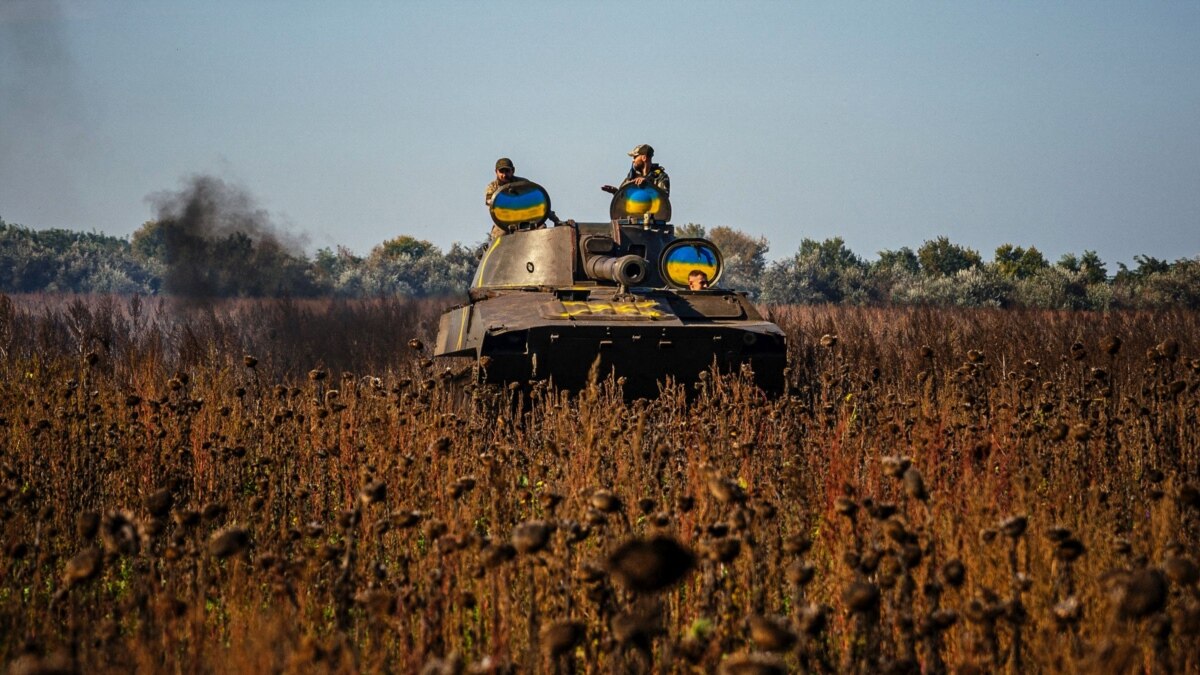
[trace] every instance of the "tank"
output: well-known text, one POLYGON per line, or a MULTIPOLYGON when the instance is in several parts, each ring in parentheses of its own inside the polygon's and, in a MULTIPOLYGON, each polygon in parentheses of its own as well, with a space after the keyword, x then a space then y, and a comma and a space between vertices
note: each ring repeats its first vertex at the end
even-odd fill
POLYGON ((623 381, 626 397, 654 397, 668 378, 689 384, 714 367, 723 372, 751 371, 754 383, 770 395, 783 391, 787 349, 784 331, 761 316, 744 292, 720 287, 723 259, 717 247, 706 239, 676 238, 668 195, 650 186, 626 186, 613 195, 608 222, 566 222, 547 228, 546 221, 552 214, 549 194, 538 184, 526 182, 507 185, 496 193, 490 211, 494 223, 510 231, 492 241, 481 258, 465 304, 448 309, 441 317, 434 356, 476 358, 481 381, 502 384, 547 380, 560 389, 577 390, 587 385, 594 367, 599 379, 614 375, 623 381), (688 277, 700 271, 708 278, 707 288, 689 290, 688 277))

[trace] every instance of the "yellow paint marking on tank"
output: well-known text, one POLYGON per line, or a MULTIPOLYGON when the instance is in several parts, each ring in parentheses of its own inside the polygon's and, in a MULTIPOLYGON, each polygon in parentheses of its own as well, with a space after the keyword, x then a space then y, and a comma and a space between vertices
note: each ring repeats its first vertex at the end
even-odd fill
POLYGON ((503 239, 503 235, 495 238, 492 244, 485 253, 482 259, 472 284, 472 286, 477 287, 482 279, 489 258, 492 253, 500 244, 503 239))
POLYGON ((657 302, 649 300, 626 302, 571 301, 565 300, 561 302, 566 311, 564 316, 598 315, 616 313, 614 314, 645 316, 649 318, 656 318, 664 316, 663 312, 657 309, 657 302))
POLYGON ((637 301, 630 303, 613 303, 612 308, 617 312, 623 314, 633 314, 651 316, 658 316, 662 314, 655 309, 656 305, 654 301, 644 300, 646 301, 637 301))
POLYGON ((461 308, 459 312, 459 319, 460 327, 457 344, 457 349, 461 349, 463 344, 464 336, 468 317, 470 316, 470 312, 468 308, 461 308))
POLYGON ((563 301, 561 303, 566 311, 565 312, 564 316, 571 317, 591 313, 591 309, 588 302, 584 301, 563 301))

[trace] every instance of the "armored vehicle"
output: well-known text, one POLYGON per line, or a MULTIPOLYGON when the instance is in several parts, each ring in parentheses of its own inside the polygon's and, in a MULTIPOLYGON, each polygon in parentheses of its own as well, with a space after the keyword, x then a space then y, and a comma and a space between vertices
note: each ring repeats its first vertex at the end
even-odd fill
POLYGON ((523 182, 506 185, 496 193, 490 209, 493 221, 508 233, 493 239, 482 256, 469 292, 469 303, 449 309, 441 317, 434 355, 477 358, 481 380, 494 383, 523 383, 548 379, 556 387, 575 391, 586 386, 593 368, 600 379, 612 374, 623 380, 626 397, 654 397, 665 379, 692 382, 715 365, 722 373, 749 368, 757 385, 770 394, 784 389, 785 336, 778 326, 764 319, 743 293, 718 287, 724 265, 721 253, 709 240, 675 237, 668 195, 649 185, 627 185, 613 196, 608 222, 567 222, 545 228, 550 212, 550 197, 539 184, 523 182), (690 290, 688 278, 699 272, 708 280, 700 290, 690 290))

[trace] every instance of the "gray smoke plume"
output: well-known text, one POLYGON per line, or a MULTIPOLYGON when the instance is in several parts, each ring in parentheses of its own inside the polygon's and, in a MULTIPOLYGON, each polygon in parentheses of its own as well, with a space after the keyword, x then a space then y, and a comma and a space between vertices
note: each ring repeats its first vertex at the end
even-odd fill
POLYGON ((146 227, 142 248, 165 264, 164 286, 168 293, 193 299, 224 297, 267 297, 312 295, 315 289, 307 272, 308 262, 301 250, 302 240, 275 227, 268 214, 245 189, 208 175, 194 175, 184 181, 183 189, 152 194, 147 199, 157 210, 158 220, 146 227))
POLYGON ((0 206, 27 215, 36 215, 42 225, 73 226, 82 211, 76 188, 75 172, 81 156, 86 156, 94 150, 95 138, 91 131, 89 108, 78 88, 75 62, 72 56, 64 26, 65 14, 56 0, 0 0, 0 206))

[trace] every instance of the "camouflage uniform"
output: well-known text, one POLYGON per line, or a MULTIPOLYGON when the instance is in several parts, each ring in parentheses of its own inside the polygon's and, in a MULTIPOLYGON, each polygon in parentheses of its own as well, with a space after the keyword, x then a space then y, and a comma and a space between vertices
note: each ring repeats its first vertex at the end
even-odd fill
POLYGON ((629 173, 617 189, 622 188, 631 183, 638 177, 645 177, 649 183, 651 183, 665 194, 669 195, 670 189, 670 182, 669 177, 662 165, 651 163, 648 172, 644 174, 639 173, 635 167, 631 167, 629 173))
MULTIPOLYGON (((502 185, 497 178, 489 183, 485 190, 485 204, 490 208, 492 201, 492 197, 502 185)), ((514 175, 506 184, 518 182, 524 182, 528 179, 514 175)))

